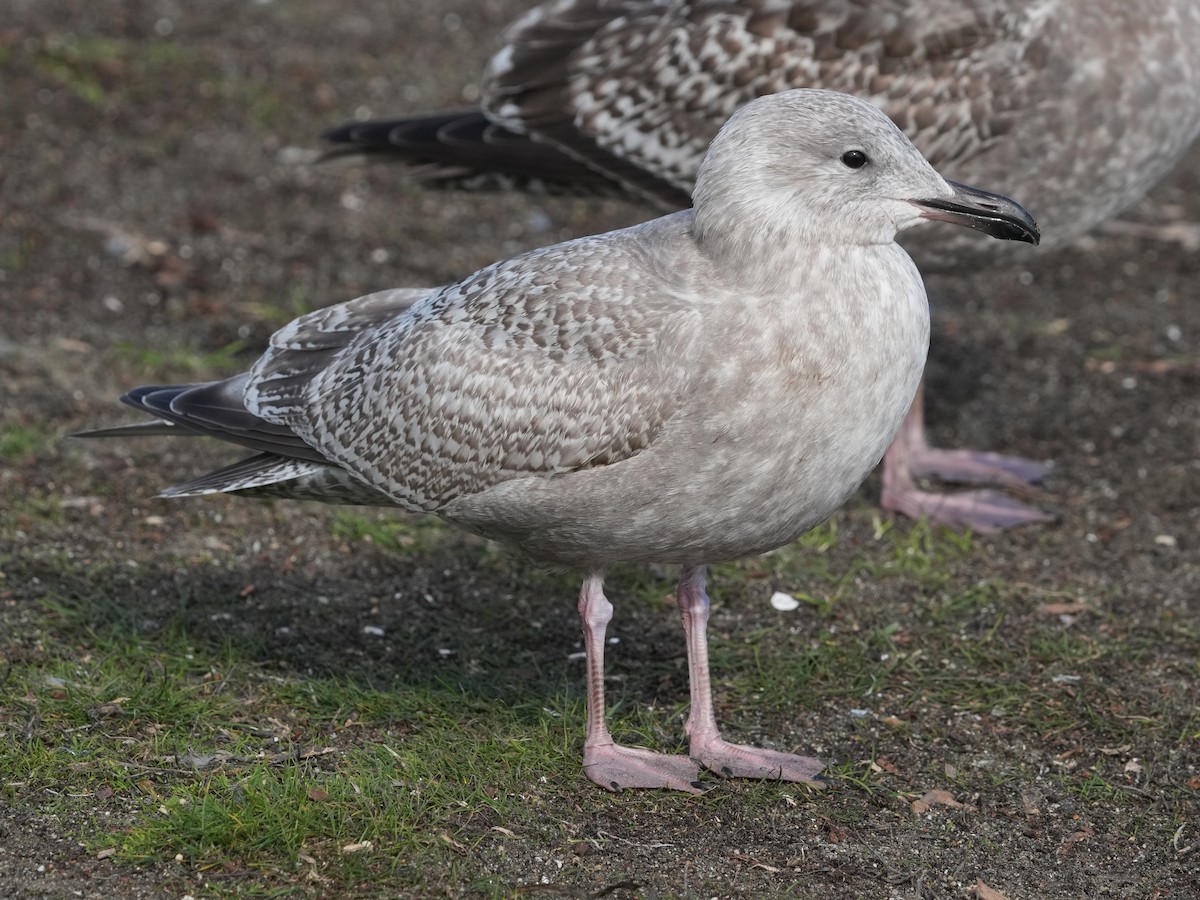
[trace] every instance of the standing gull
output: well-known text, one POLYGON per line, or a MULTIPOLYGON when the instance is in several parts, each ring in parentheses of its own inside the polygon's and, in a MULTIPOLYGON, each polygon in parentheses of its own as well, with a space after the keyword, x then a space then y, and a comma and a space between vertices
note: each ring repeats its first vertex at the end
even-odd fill
POLYGON ((705 564, 766 551, 789 542, 833 513, 878 462, 913 399, 928 349, 928 308, 920 275, 893 237, 924 218, 954 222, 1002 238, 1037 242, 1039 232, 1026 211, 1009 199, 943 180, 887 118, 867 102, 834 92, 797 90, 758 99, 737 112, 714 140, 698 173, 693 208, 634 227, 525 253, 441 289, 384 291, 309 314, 281 329, 249 372, 217 383, 135 389, 121 399, 158 420, 96 434, 164 433, 211 435, 258 451, 247 460, 163 492, 174 497, 220 492, 395 506, 432 514, 514 547, 528 557, 585 572, 579 600, 587 653, 588 704, 584 764, 588 777, 608 789, 663 787, 696 792, 700 765, 720 775, 814 782, 823 764, 815 759, 727 743, 716 728, 707 658, 705 564), (616 745, 606 727, 603 688, 604 636, 613 611, 601 588, 603 571, 617 560, 677 564, 683 567, 677 595, 686 637, 690 673, 689 758, 616 745))
MULTIPOLYGON (((1137 200, 1171 169, 1200 131, 1200 1, 1192 0, 791 0, 559 0, 536 7, 510 27, 484 78, 482 110, 352 124, 328 132, 335 153, 361 153, 402 160, 416 177, 448 186, 541 185, 554 189, 619 190, 673 210, 685 206, 705 148, 731 111, 757 96, 796 87, 830 88, 857 94, 887 112, 931 162, 949 177, 992 187, 1033 204, 1051 245, 1065 244, 1137 200)), ((915 479, 926 474, 952 481, 1017 487, 1040 481, 1047 467, 1029 460, 928 446, 919 397, 885 461, 883 505, 906 514, 986 531, 1047 518, 996 490, 944 495, 917 490, 915 479)), ((926 228, 901 240, 925 272, 961 269, 1012 256, 1012 247, 960 232, 926 228)))

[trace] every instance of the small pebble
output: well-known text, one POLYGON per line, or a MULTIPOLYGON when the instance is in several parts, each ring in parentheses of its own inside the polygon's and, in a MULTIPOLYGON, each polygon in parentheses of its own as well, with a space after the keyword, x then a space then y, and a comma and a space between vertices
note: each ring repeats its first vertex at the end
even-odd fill
POLYGON ((770 605, 776 610, 785 612, 794 611, 800 606, 800 602, 796 598, 789 594, 781 592, 775 592, 770 599, 770 605))

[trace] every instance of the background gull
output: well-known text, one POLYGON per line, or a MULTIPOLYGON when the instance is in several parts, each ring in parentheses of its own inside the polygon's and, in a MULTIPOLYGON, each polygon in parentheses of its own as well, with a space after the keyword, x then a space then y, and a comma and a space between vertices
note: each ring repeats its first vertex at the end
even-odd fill
POLYGON ((1014 201, 944 180, 872 105, 840 93, 801 90, 763 97, 737 112, 713 143, 698 174, 694 208, 631 228, 522 254, 441 289, 387 291, 308 314, 280 330, 251 371, 217 383, 139 388, 122 398, 157 421, 98 433, 206 433, 257 451, 255 457, 164 492, 170 497, 225 492, 395 506, 435 514, 548 563, 572 566, 586 573, 579 601, 588 655, 587 775, 605 788, 664 787, 695 792, 699 764, 721 775, 814 782, 823 764, 819 760, 725 742, 716 727, 707 659, 705 565, 784 545, 832 514, 878 461, 912 401, 925 362, 929 312, 920 275, 893 237, 924 218, 958 223, 1001 238, 1037 241, 1037 226, 1014 201), (615 744, 604 723, 603 640, 613 610, 602 589, 602 572, 621 559, 681 565, 678 599, 687 642, 691 690, 690 759, 615 744))
MULTIPOLYGON (((886 111, 934 165, 950 177, 990 186, 1027 202, 1039 217, 1049 247, 1063 245, 1133 203, 1175 165, 1200 130, 1200 6, 1195 0, 1012 0, 836 0, 684 2, 661 0, 559 0, 533 9, 510 28, 484 79, 482 110, 347 125, 328 133, 338 152, 360 152, 403 161, 416 177, 453 188, 510 185, 632 193, 667 209, 685 206, 704 148, 731 111, 756 96, 793 87, 826 87, 856 93, 886 111)), ((1029 460, 928 447, 919 397, 885 462, 883 504, 895 510, 984 531, 1046 518, 995 490, 944 496, 917 490, 914 478, 928 474, 954 481, 1020 486, 1040 481, 1047 467, 1029 460)), ((902 240, 925 272, 961 269, 1012 255, 1013 245, 983 240, 962 230, 920 229, 902 240)))

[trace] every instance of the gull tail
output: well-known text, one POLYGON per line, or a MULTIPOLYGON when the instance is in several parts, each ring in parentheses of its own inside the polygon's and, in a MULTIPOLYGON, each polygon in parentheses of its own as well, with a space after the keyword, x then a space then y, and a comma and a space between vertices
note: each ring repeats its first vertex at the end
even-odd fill
POLYGON ((253 370, 223 380, 181 385, 151 385, 135 388, 121 397, 121 402, 151 416, 152 421, 79 433, 74 437, 101 438, 158 435, 211 437, 251 450, 256 455, 165 490, 162 497, 185 497, 219 493, 311 500, 352 505, 396 505, 388 496, 368 486, 307 442, 289 423, 298 420, 287 415, 271 416, 258 401, 264 398, 274 407, 287 407, 302 420, 309 384, 338 353, 363 333, 396 318, 408 315, 413 306, 434 292, 426 287, 383 291, 310 312, 277 331, 270 347, 253 370))
POLYGON ((339 504, 362 505, 386 504, 388 499, 306 445, 290 428, 269 423, 248 411, 242 401, 246 374, 222 381, 185 385, 143 386, 122 395, 121 402, 157 417, 153 421, 86 431, 71 436, 82 438, 120 438, 146 436, 209 436, 257 450, 253 456, 164 490, 159 496, 167 499, 225 493, 264 498, 306 499, 339 504))
POLYGON ((483 191, 514 190, 573 196, 620 195, 622 189, 611 179, 547 143, 540 142, 491 122, 480 110, 344 123, 321 134, 329 146, 319 159, 323 162, 348 158, 399 163, 407 176, 426 185, 443 188, 483 191))

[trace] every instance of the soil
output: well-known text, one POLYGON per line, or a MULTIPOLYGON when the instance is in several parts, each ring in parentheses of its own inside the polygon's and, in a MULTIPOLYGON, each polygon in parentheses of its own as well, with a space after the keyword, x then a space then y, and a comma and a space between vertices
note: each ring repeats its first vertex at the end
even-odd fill
MULTIPOLYGON (((649 210, 615 201, 439 194, 406 185, 389 170, 299 165, 323 128, 360 112, 395 113, 466 105, 498 31, 531 3, 518 0, 306 3, 136 0, 8 0, 0 34, 0 282, 0 388, 4 427, 48 436, 35 453, 3 461, 0 483, 6 501, 65 498, 63 517, 51 526, 30 522, 0 585, 0 646, 15 646, 41 591, 64 580, 54 559, 140 562, 133 595, 148 619, 167 614, 162 598, 189 586, 197 628, 246 582, 256 583, 255 601, 238 609, 238 627, 262 635, 263 656, 289 673, 330 672, 388 680, 473 615, 514 639, 505 678, 537 678, 519 660, 539 642, 578 644, 572 597, 544 597, 518 561, 474 571, 456 562, 453 544, 440 546, 423 565, 396 572, 383 557, 343 553, 329 537, 331 513, 305 505, 169 505, 144 498, 223 459, 210 447, 60 442, 66 432, 127 420, 113 399, 136 382, 188 378, 197 353, 243 366, 277 326, 297 312, 390 286, 446 283, 514 251, 647 218, 649 210), (462 607, 375 608, 380 596, 462 598, 462 607), (386 651, 364 640, 358 625, 366 610, 377 611, 393 640, 386 651), (217 562, 192 572, 182 563, 218 542, 217 562), (520 633, 529 617, 549 623, 535 640, 520 633), (504 617, 485 607, 498 595, 512 606, 504 617)), ((1109 229, 1021 266, 928 282, 936 311, 929 372, 930 426, 940 445, 986 447, 1058 463, 1041 503, 1060 517, 1054 525, 975 539, 954 577, 1029 586, 1004 628, 1041 627, 1037 600, 1063 591, 1103 610, 1070 626, 1097 645, 1106 715, 1171 702, 1184 729, 1164 744, 1137 745, 1106 770, 1130 789, 1108 804, 1079 804, 1034 775, 960 798, 974 806, 923 818, 901 803, 868 804, 853 826, 822 817, 819 797, 801 824, 731 806, 704 812, 708 826, 644 814, 623 821, 618 871, 646 896, 690 895, 679 872, 687 865, 702 896, 965 897, 979 878, 1017 897, 1199 897, 1197 796, 1200 736, 1195 723, 1200 577, 1200 260, 1187 223, 1200 221, 1200 154, 1195 154, 1126 219, 1146 227, 1109 229), (1118 765, 1134 754, 1157 781, 1129 781, 1118 765), (1131 816, 1148 822, 1146 840, 1127 837, 1131 816), (1137 658, 1120 648, 1141 634, 1137 658)), ((84 823, 48 819, 32 809, 0 810, 0 894, 7 896, 184 896, 192 875, 171 864, 141 869, 85 855, 75 838, 84 823)), ((897 790, 919 793, 968 751, 1005 760, 1007 779, 1099 757, 1094 735, 1082 722, 1074 740, 964 719, 958 744, 908 739, 895 749, 897 790)), ((657 689, 636 661, 679 652, 681 639, 660 611, 628 609, 630 700, 654 701, 657 689)), ((797 745, 844 757, 857 751, 843 711, 799 702, 797 745)), ((741 635, 777 622, 773 610, 718 584, 730 601, 717 611, 716 631, 741 635)), ((844 621, 905 621, 913 607, 901 584, 886 583, 844 621)), ((838 518, 843 542, 860 548, 873 530, 874 479, 838 518)), ((542 864, 534 844, 510 858, 512 884, 542 864)), ((602 830, 585 812, 592 786, 580 777, 576 802, 562 816, 602 830)), ((931 718, 957 716, 952 707, 925 710, 931 718)), ((745 725, 769 734, 781 721, 745 725)))

